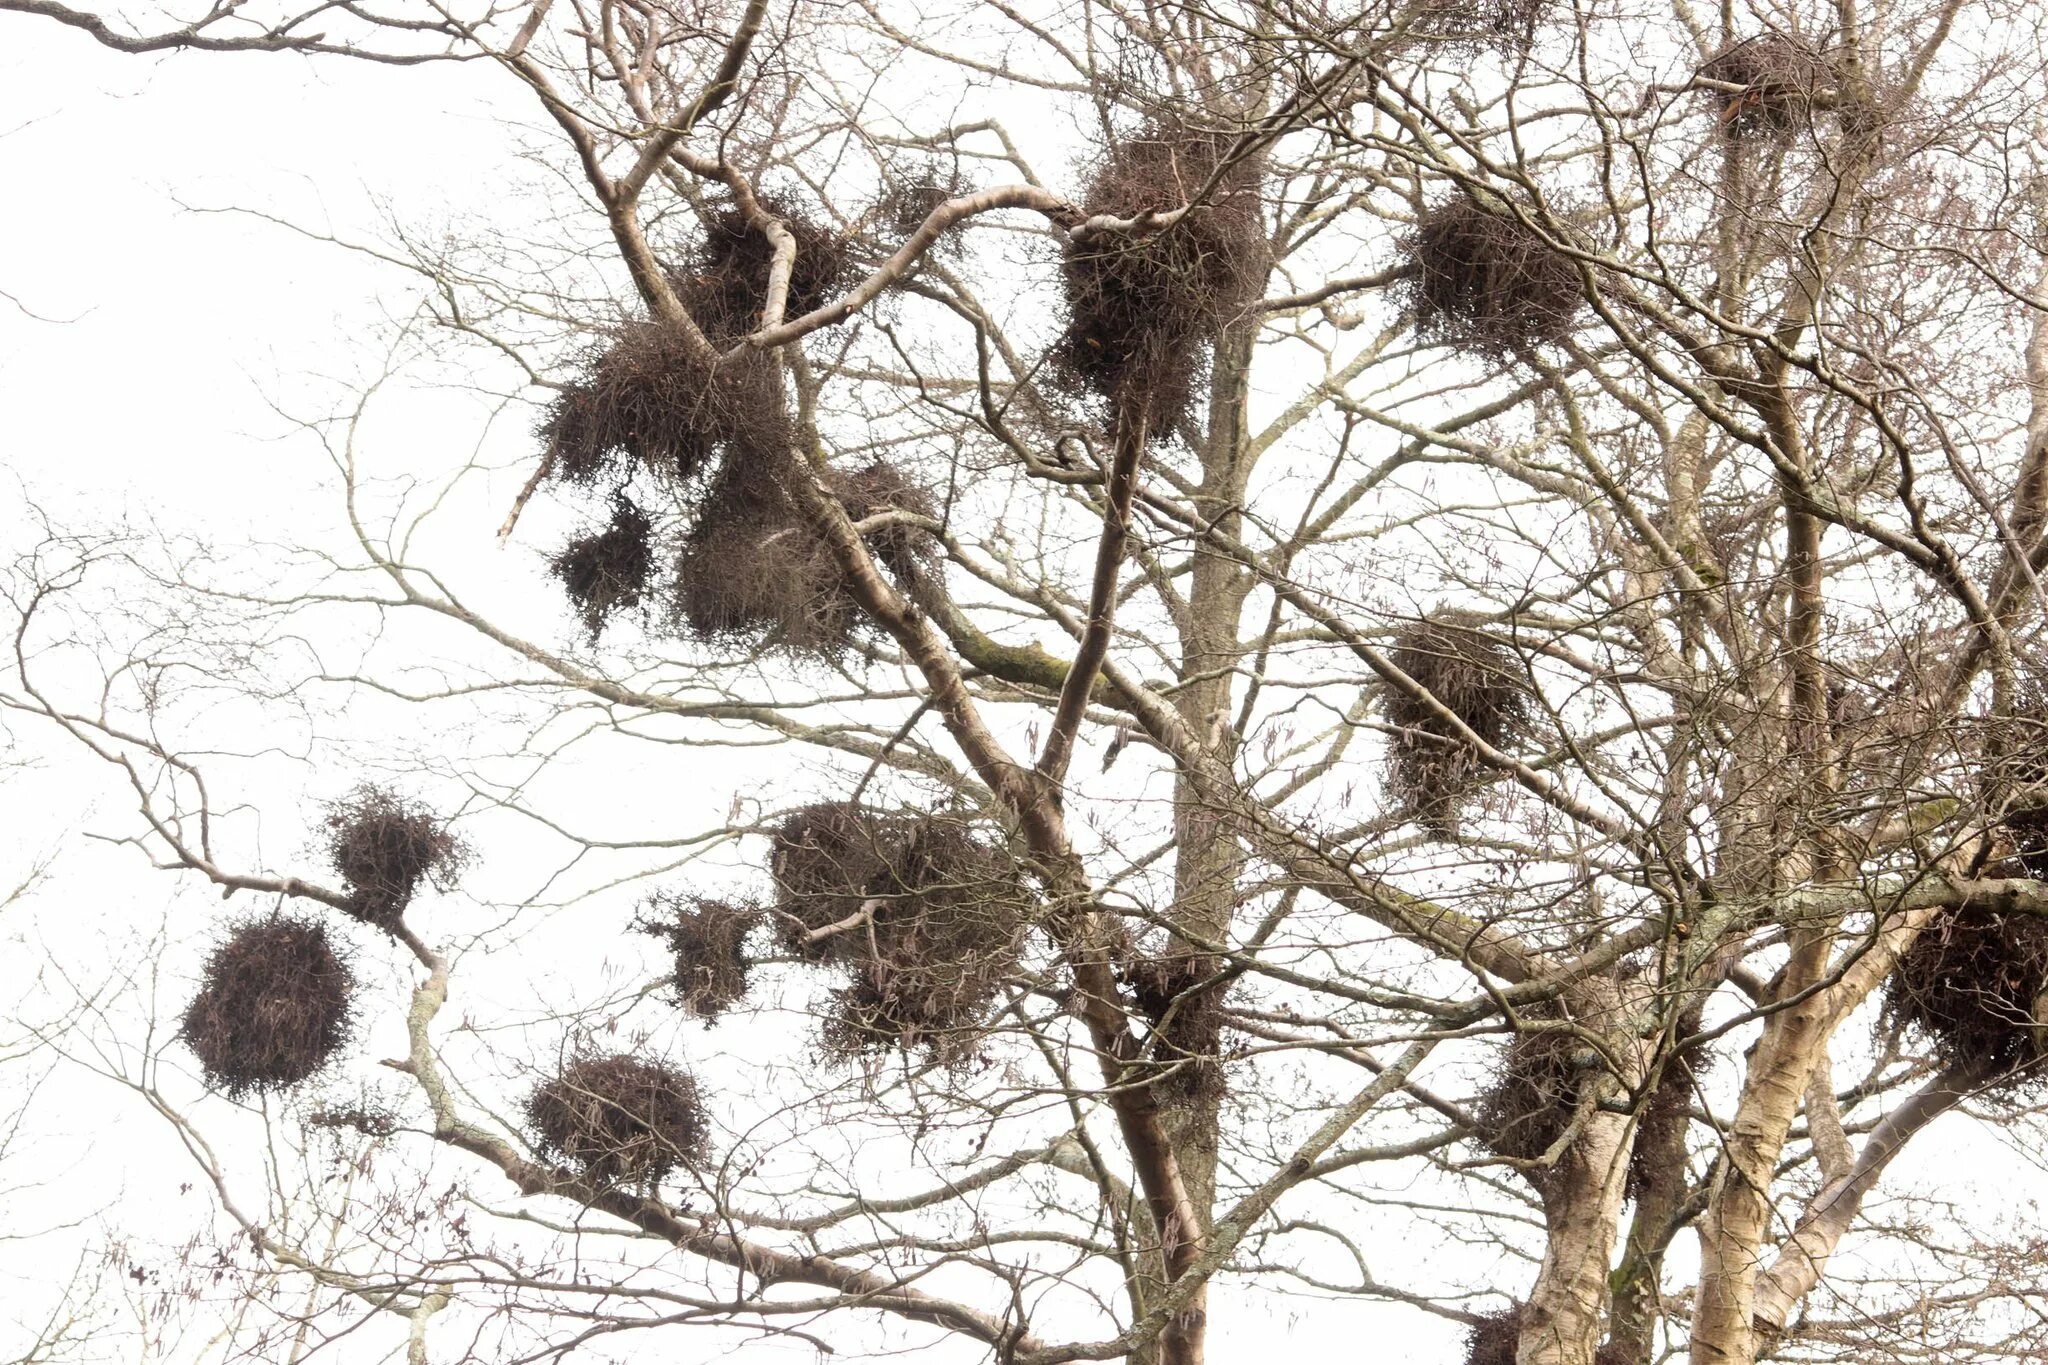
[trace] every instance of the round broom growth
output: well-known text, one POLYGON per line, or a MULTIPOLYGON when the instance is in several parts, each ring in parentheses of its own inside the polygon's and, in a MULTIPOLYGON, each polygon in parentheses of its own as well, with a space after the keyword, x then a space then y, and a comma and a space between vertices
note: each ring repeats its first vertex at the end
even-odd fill
POLYGON ((857 606, 843 590, 843 577, 829 547, 819 540, 783 492, 760 479, 758 471, 734 462, 714 481, 698 505, 677 566, 674 601, 674 624, 693 640, 720 647, 777 647, 793 654, 832 660, 851 647, 862 621, 857 606))
MULTIPOLYGON (((701 642, 725 646, 770 646, 809 658, 836 659, 852 646, 865 620, 837 559, 761 462, 735 460, 714 480, 699 503, 679 561, 675 592, 675 619, 682 631, 701 642)), ((929 495, 889 463, 877 462, 857 471, 831 471, 823 480, 857 522, 892 510, 929 517, 934 509, 929 495)), ((926 530, 895 522, 872 529, 865 537, 881 565, 906 582, 916 582, 938 557, 938 542, 926 530)))
POLYGON ((378 787, 365 785, 329 807, 328 855, 343 880, 349 898, 348 915, 390 931, 398 926, 407 907, 423 884, 442 891, 451 890, 470 859, 470 850, 430 810, 378 787))
MULTIPOLYGON (((1587 1050, 1580 1037, 1566 1029, 1553 1028, 1518 1032, 1503 1051, 1492 1081, 1475 1106, 1474 1116, 1485 1144, 1500 1157, 1532 1163, 1544 1157, 1569 1130, 1580 1094, 1580 1085, 1589 1072, 1587 1050)), ((1527 1172, 1532 1180, 1541 1185, 1541 1168, 1527 1172)))
MULTIPOLYGON (((721 345, 731 345, 760 327, 773 263, 774 243, 733 204, 727 202, 708 213, 703 234, 672 281, 686 308, 708 336, 721 345)), ((852 240, 822 225, 781 198, 763 194, 757 198, 763 210, 777 220, 795 242, 783 317, 793 319, 815 310, 848 289, 859 271, 852 240)))
POLYGON ((1424 338, 1497 356, 1511 356, 1569 336, 1584 303, 1579 266, 1510 212, 1484 206, 1462 191, 1421 215, 1403 245, 1412 267, 1407 286, 1408 305, 1424 338))
MULTIPOLYGON (((938 511, 930 492, 889 461, 878 460, 852 471, 829 471, 824 484, 843 504, 847 517, 857 524, 893 511, 935 520, 938 511)), ((900 520, 864 532, 864 538, 875 558, 902 582, 915 582, 937 562, 942 550, 936 537, 927 530, 900 520)))
MULTIPOLYGON (((1717 1058, 1704 1043, 1680 1048, 1666 1060, 1656 1082, 1639 1107, 1625 1190, 1626 1196, 1634 1200, 1684 1179, 1684 1140, 1700 1079, 1711 1071, 1717 1058)), ((1698 1032, 1701 1012, 1695 1007, 1680 1017, 1676 1029, 1681 1038, 1698 1032)))
POLYGON ((1517 1303, 1501 1310, 1481 1316, 1469 1328, 1466 1347, 1466 1365, 1515 1365, 1518 1343, 1526 1315, 1526 1305, 1517 1303))
MULTIPOLYGON (((934 162, 907 166, 891 173, 867 218, 880 238, 879 246, 891 254, 917 232, 931 214, 952 199, 972 193, 975 187, 959 166, 946 166, 934 162)), ((958 257, 963 239, 962 227, 956 224, 929 249, 929 253, 958 257)))
POLYGON ((355 978, 319 923, 280 914, 242 921, 213 953, 203 970, 201 987, 184 1012, 179 1035, 199 1060, 208 1085, 234 1098, 289 1088, 321 1072, 353 1034, 355 978))
POLYGON ((714 1018, 745 998, 753 962, 748 952, 748 941, 764 921, 765 913, 759 905, 706 898, 656 898, 638 927, 662 939, 674 958, 673 986, 677 1002, 690 1012, 706 1019, 714 1018))
POLYGON ((2011 1080, 2035 1073, 2041 1056, 2042 1022, 2048 1018, 2048 918, 2020 913, 2003 913, 1969 906, 1942 911, 1921 930, 1884 983, 1884 1015, 1893 1026, 1908 1026, 1930 1043, 1939 1061, 1947 1067, 1969 1067, 2011 1080))
POLYGON ((551 558, 550 567, 580 616, 594 644, 605 626, 618 613, 639 606, 647 593, 654 570, 653 523, 643 511, 623 496, 615 497, 611 519, 602 530, 574 538, 551 558))
MULTIPOLYGON (((1519 1341, 1528 1319, 1528 1305, 1518 1302, 1505 1309, 1479 1317, 1468 1330, 1466 1349, 1466 1365, 1515 1365, 1519 1341)), ((1592 1365, 1632 1365, 1631 1352, 1624 1343, 1606 1342, 1595 1351, 1592 1365)))
POLYGON ((1989 721, 1984 730, 1985 765, 1981 783, 1985 802, 1992 810, 1992 857, 1985 870, 1987 875, 2048 879, 2048 698, 2030 689, 2008 713, 1989 721))
POLYGON ((1507 50, 1527 49, 1533 42, 1538 28, 1550 7, 1549 0, 1424 0, 1416 8, 1408 33, 1409 37, 1449 48, 1497 48, 1507 50))
MULTIPOLYGON (((1477 628, 1446 619, 1453 614, 1439 610, 1436 620, 1404 624, 1394 638, 1389 660, 1486 744, 1501 749, 1523 736, 1529 723, 1532 695, 1526 671, 1509 645, 1477 628)), ((1399 729, 1390 741, 1391 787, 1427 830, 1445 837, 1455 832, 1457 812, 1481 767, 1471 747, 1437 709, 1405 689, 1389 683, 1384 688, 1389 721, 1399 729)))
POLYGON ((925 817, 915 823, 901 851, 868 886, 866 926, 844 936, 850 979, 821 1035, 827 1051, 847 1055, 901 1048, 922 1048, 933 1056, 952 1059, 964 1056, 1018 958, 1031 904, 1008 850, 957 818, 925 817))
POLYGON ((848 802, 823 802, 797 809, 779 823, 771 841, 770 872, 776 886, 777 938, 785 951, 815 960, 831 960, 847 950, 844 932, 812 938, 817 931, 858 923, 870 886, 883 879, 891 863, 901 857, 909 835, 908 821, 899 814, 879 812, 848 802))
POLYGON ((849 975, 822 1033, 826 1051, 844 1055, 915 1046, 939 1056, 962 1056, 1019 956, 1032 902, 1008 850, 992 832, 956 815, 871 811, 848 803, 822 803, 795 812, 777 829, 771 857, 782 943, 793 954, 844 968, 849 975))
POLYGON ((1226 1087, 1222 1064, 1223 985, 1215 980, 1219 964, 1214 956, 1184 950, 1134 954, 1120 967, 1120 974, 1151 1031, 1151 1060, 1161 1069, 1154 1093, 1167 1104, 1185 1104, 1219 1097, 1226 1087))
POLYGON ((682 481, 700 476, 729 447, 767 451, 787 450, 791 431, 778 376, 769 357, 751 353, 716 365, 691 346, 681 327, 654 319, 624 324, 552 403, 539 431, 553 452, 553 471, 556 478, 582 487, 623 483, 637 466, 682 481))
POLYGON ((1730 138, 1778 138, 1796 130, 1811 118, 1815 95, 1827 75, 1827 62, 1811 43, 1792 35, 1769 33, 1733 42, 1710 57, 1699 69, 1701 79, 1734 89, 1715 88, 1711 93, 1722 104, 1717 126, 1730 138))
POLYGON ((1155 434, 1163 434, 1185 413, 1216 332, 1258 298, 1266 273, 1267 245, 1260 214, 1261 158, 1232 155, 1232 137, 1162 121, 1115 145, 1096 167, 1081 203, 1084 213, 1125 219, 1187 210, 1165 226, 1078 234, 1066 250, 1062 275, 1070 322, 1055 352, 1056 370, 1076 386, 1137 410, 1155 434))
POLYGON ((655 1184, 677 1168, 699 1168, 709 1157, 709 1124, 694 1077, 677 1067, 624 1054, 578 1056, 534 1090, 526 1105, 526 1116, 543 1154, 598 1181, 655 1184))

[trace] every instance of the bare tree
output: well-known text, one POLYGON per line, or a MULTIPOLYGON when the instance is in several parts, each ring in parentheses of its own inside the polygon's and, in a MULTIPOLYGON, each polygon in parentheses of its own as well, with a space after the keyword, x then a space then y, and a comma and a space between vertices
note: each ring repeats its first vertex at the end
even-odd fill
POLYGON ((8 712, 50 724, 133 793, 135 852, 265 908, 226 925, 172 1037, 129 1078, 177 1134, 270 1281, 300 1287, 299 1337, 388 1320, 417 1358, 544 1359, 689 1325, 877 1350, 879 1321, 1004 1362, 1205 1360, 1211 1299, 1352 1296, 1464 1324, 1473 1363, 2038 1358, 2038 1252, 1976 1208, 1880 1204, 1889 1164, 1948 1112, 2032 1129, 2048 1012, 2048 681, 2037 637, 2048 526, 2048 337, 2038 15, 1994 0, 1799 3, 1622 16, 1542 4, 921 6, 534 0, 417 20, 351 5, 302 16, 235 5, 140 26, 35 0, 0 1, 129 53, 201 49, 492 67, 558 129, 569 202, 495 241, 359 243, 424 286, 398 355, 463 365, 533 407, 535 436, 498 534, 520 544, 544 505, 587 518, 547 563, 571 610, 514 620, 419 550, 481 468, 395 485, 376 477, 375 388, 314 432, 334 460, 353 540, 236 555, 98 528, 57 527, 15 563, 8 712), (470 954, 628 899, 666 962, 658 988, 595 979, 572 1008, 452 1009, 470 954), (241 783, 287 741, 336 770, 341 702, 413 708, 437 731, 404 779, 326 785, 300 854, 266 857, 241 783), (202 1089, 261 1108, 277 1133, 260 1210, 206 1137, 202 1089), (730 815, 684 831, 631 815, 707 781, 731 787, 730 815), (745 1062, 692 1070, 672 1047, 679 1011, 745 1062), (384 1154, 345 1189, 310 1172, 343 1139, 384 1154), (405 1044, 380 1070, 346 1048, 381 1012, 405 1044), (1394 1251, 1462 1245, 1449 1274, 1394 1251), (565 850, 521 888, 489 873, 565 850), (458 885, 495 916, 453 931, 458 885))

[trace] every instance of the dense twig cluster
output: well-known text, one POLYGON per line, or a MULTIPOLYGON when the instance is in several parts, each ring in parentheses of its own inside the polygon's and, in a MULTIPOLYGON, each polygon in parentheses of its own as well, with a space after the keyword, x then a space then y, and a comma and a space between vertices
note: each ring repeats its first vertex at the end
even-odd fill
MULTIPOLYGON (((1515 1365, 1520 1339, 1528 1318, 1527 1304, 1518 1302, 1504 1309, 1479 1317, 1468 1330, 1466 1365, 1515 1365)), ((1629 1350, 1621 1343, 1607 1342, 1595 1351, 1592 1365, 1633 1365, 1629 1350)))
MULTIPOLYGON (((775 250, 767 234, 732 203, 714 206, 705 216, 704 229, 680 270, 670 277, 680 299, 707 336, 722 345, 730 345, 761 327, 775 250)), ((850 238, 822 225, 779 197, 764 194, 757 197, 763 211, 779 222, 794 242, 783 317, 802 317, 846 291, 859 269, 850 238)))
POLYGON ((684 540, 674 588, 674 625, 698 642, 725 647, 770 643, 797 654, 836 659, 853 640, 861 619, 857 606, 845 593, 838 561, 814 532, 768 467, 731 463, 695 503, 693 525, 684 540))
MULTIPOLYGON (((568 394, 556 406, 559 417, 573 401, 619 400, 616 408, 591 408, 592 430, 608 429, 628 411, 643 434, 632 447, 618 442, 615 432, 591 466, 606 469, 620 452, 635 458, 652 447, 643 432, 660 420, 669 420, 658 442, 669 471, 688 477, 675 487, 689 525, 673 563, 669 625, 698 642, 726 647, 768 644, 805 656, 834 658, 846 650, 862 622, 837 560, 804 518, 785 481, 809 475, 790 455, 788 420, 765 360, 728 361, 715 379, 680 347, 669 354, 679 393, 636 392, 627 396, 594 388, 568 394)), ((615 494, 613 519, 604 531, 575 541, 555 558, 554 569, 595 637, 613 614, 642 602, 658 564, 651 520, 620 494, 615 494)), ((892 510, 929 518, 934 509, 930 495, 892 464, 877 460, 857 470, 829 472, 824 481, 856 521, 892 510)), ((937 559, 937 542, 928 532, 899 520, 872 530, 867 538, 885 567, 907 579, 937 559)), ((653 324, 642 324, 627 334, 638 339, 653 324)))
MULTIPOLYGON (((1569 1029, 1553 1027, 1519 1031, 1505 1049, 1489 1086, 1473 1109, 1483 1142, 1496 1154, 1519 1162, 1537 1162, 1548 1156, 1572 1128, 1585 1085, 1602 1073, 1606 1064, 1589 1042, 1569 1029)), ((1625 1189, 1628 1198, 1641 1199, 1648 1191, 1684 1177, 1683 1161, 1670 1160, 1675 1148, 1680 1153, 1699 1079, 1712 1068, 1714 1057, 1702 1044, 1679 1048, 1665 1063, 1639 1106, 1625 1189)), ((1678 1024, 1681 1037, 1696 1033, 1700 1021, 1695 1010, 1678 1024)), ((1531 1017, 1555 1025, 1555 1010, 1544 1009, 1531 1017)), ((1541 1168, 1526 1172, 1540 1188, 1545 1180, 1541 1168)))
POLYGON ((749 939, 765 920, 765 911, 756 904, 698 897, 674 898, 656 897, 638 927, 663 939, 674 958, 673 988, 679 1005, 700 1016, 712 1019, 745 998, 753 962, 748 950, 749 939))
MULTIPOLYGON (((889 176, 869 216, 885 250, 892 252, 913 236, 932 213, 950 200, 973 192, 974 186, 960 167, 933 162, 905 167, 889 176)), ((929 251, 958 257, 964 234, 957 225, 938 240, 929 251)))
POLYGON ((679 1167, 696 1168, 708 1159, 709 1124, 694 1077, 677 1067, 624 1054, 576 1057, 534 1090, 526 1105, 526 1116, 542 1153, 597 1180, 654 1184, 679 1167))
MULTIPOLYGON (((1684 1142, 1700 1080, 1711 1071, 1717 1059, 1709 1047, 1698 1043, 1678 1048, 1664 1063, 1639 1109, 1625 1188, 1628 1198, 1640 1200, 1652 1192, 1685 1180, 1684 1142)), ((1702 1019, 1696 1006, 1680 1015, 1675 1029, 1681 1039, 1697 1033, 1702 1019)))
POLYGON ((241 922, 211 956, 204 969, 201 987, 182 1015, 180 1036, 199 1059, 207 1084, 233 1097, 285 1089, 321 1072, 353 1034, 355 978, 319 923, 279 914, 241 922))
MULTIPOLYGON (((929 490, 909 479, 897 465, 878 459, 855 470, 828 472, 824 484, 842 503, 850 520, 857 524, 890 513, 902 513, 909 517, 936 519, 938 509, 929 490)), ((866 530, 862 536, 879 562, 905 584, 918 585, 942 554, 939 542, 930 531, 906 519, 891 519, 885 524, 866 530)))
POLYGON ((2038 1076, 2035 1064, 2041 1059, 2042 1021, 2048 1015, 2048 919, 2029 914, 1967 907, 1942 911, 1921 930, 1885 982, 1884 1013, 1891 1024, 1909 1026, 1925 1037, 1944 1066, 1972 1068, 2011 1079, 2038 1076))
POLYGON ((1507 1308, 1482 1316, 1470 1327, 1467 1338, 1467 1365, 1515 1365, 1519 1338, 1526 1315, 1526 1305, 1515 1303, 1507 1308))
POLYGON ((1120 974, 1151 1031, 1150 1060, 1161 1070, 1154 1089, 1160 1098, 1170 1103, 1190 1103, 1214 1099, 1224 1093, 1225 1079, 1222 1063, 1223 995, 1227 983, 1218 980, 1219 963, 1212 954, 1169 950, 1155 953, 1133 952, 1120 967, 1120 974))
POLYGON ((1490 355, 1516 356, 1544 343, 1558 342, 1570 334, 1585 301, 1579 264, 1504 207, 1484 206, 1472 194, 1460 192, 1421 214, 1403 244, 1411 267, 1405 288, 1421 336, 1490 355))
POLYGON ((607 622, 618 613, 642 605, 656 568, 652 519, 623 495, 617 495, 609 522, 602 529, 576 537, 553 556, 550 565, 581 617, 594 644, 607 622))
MULTIPOLYGON (((779 648, 800 656, 837 660, 855 641, 863 620, 836 557, 811 526, 790 480, 812 476, 794 450, 794 429, 779 365, 773 356, 749 349, 721 355, 759 325, 775 256, 769 235, 729 203, 706 213, 702 235, 669 282, 710 345, 695 342, 681 324, 647 320, 623 325, 555 400, 543 425, 556 479, 586 489, 610 486, 614 500, 613 519, 603 531, 573 541, 552 564, 594 640, 615 613, 642 603, 661 565, 651 519, 625 496, 625 487, 640 473, 652 474, 673 494, 684 530, 668 562, 666 626, 699 643, 725 648, 779 648)), ((847 287, 857 266, 853 242, 770 197, 760 202, 794 240, 786 306, 792 316, 813 310, 847 287)), ((930 516, 932 499, 899 469, 879 460, 859 470, 831 472, 824 481, 857 520, 891 510, 930 516)), ((869 539, 886 568, 908 579, 936 559, 936 541, 926 532, 899 521, 873 529, 869 539)))
POLYGON ((1233 137, 1161 120, 1112 147, 1097 166, 1081 204, 1085 214, 1125 218, 1187 210, 1164 226, 1078 234, 1066 253, 1062 278, 1070 320, 1055 356, 1058 373, 1145 420, 1148 430, 1163 435, 1187 409, 1215 334, 1257 298, 1266 273, 1267 245, 1259 209, 1263 159, 1236 151, 1233 137))
POLYGON ((395 929, 423 883, 443 892, 451 889, 470 860, 470 850, 428 809, 379 787, 363 785, 329 807, 328 857, 346 885, 350 916, 388 930, 395 929))
MULTIPOLYGON (((1389 660, 1487 745, 1502 749, 1524 734, 1529 723, 1532 696, 1528 676, 1509 645, 1477 628, 1447 620, 1442 612, 1438 620, 1409 623, 1396 634, 1389 660)), ((1390 682, 1385 688, 1387 716, 1398 729, 1390 741, 1391 787, 1427 830, 1446 837, 1455 832, 1458 810, 1481 766, 1471 746, 1433 706, 1390 682)))
MULTIPOLYGON (((729 465, 695 505, 695 522, 684 543, 676 582, 676 624, 701 642, 730 645, 768 643, 808 657, 835 658, 852 644, 864 620, 837 559, 804 518, 787 491, 761 465, 729 465)), ((827 490, 840 497, 855 522, 893 510, 927 518, 934 512, 930 496, 893 465, 878 461, 854 472, 832 471, 823 478, 827 490)), ((923 570, 937 558, 937 543, 929 532, 903 522, 892 522, 869 531, 866 538, 880 563, 906 581, 923 583, 923 570)))
POLYGON ((1732 91, 1716 89, 1712 92, 1722 105, 1717 124, 1728 137, 1779 137, 1796 130, 1810 118, 1817 92, 1829 73, 1826 59, 1810 42, 1790 34, 1768 33, 1737 41, 1719 50, 1700 67, 1699 76, 1705 80, 1739 88, 1732 91))
POLYGON ((783 945, 795 955, 845 968, 849 976, 821 1035, 828 1051, 847 1055, 901 1046, 951 1058, 963 1056, 1020 953, 1032 903, 1006 846, 989 831, 960 815, 874 811, 846 803, 825 803, 794 812, 777 830, 771 859, 783 945))
POLYGON ((789 447, 790 425, 779 377, 770 358, 750 352, 722 362, 706 356, 677 325, 656 319, 624 323, 586 365, 582 375, 559 392, 539 430, 552 451, 554 477, 579 487, 618 486, 640 469, 683 483, 700 477, 731 449, 779 455, 789 447))
POLYGON ((1409 37, 1454 47, 1496 47, 1506 49, 1526 49, 1534 40, 1538 27, 1550 8, 1550 0, 1424 0, 1416 7, 1408 31, 1409 37))
MULTIPOLYGON (((1550 1153, 1571 1128, 1583 1084, 1599 1065, 1598 1057, 1580 1036, 1565 1027, 1519 1030, 1503 1051, 1492 1081, 1473 1109, 1483 1142, 1498 1155, 1518 1162, 1537 1162, 1550 1153)), ((1534 1184, 1544 1183, 1541 1169, 1526 1172, 1534 1184)))
POLYGON ((2048 697, 2031 688, 2011 711, 1988 724, 1985 734, 1987 758, 1982 784, 1987 804, 1992 808, 1992 860, 1986 870, 1993 875, 2048 879, 2048 697))

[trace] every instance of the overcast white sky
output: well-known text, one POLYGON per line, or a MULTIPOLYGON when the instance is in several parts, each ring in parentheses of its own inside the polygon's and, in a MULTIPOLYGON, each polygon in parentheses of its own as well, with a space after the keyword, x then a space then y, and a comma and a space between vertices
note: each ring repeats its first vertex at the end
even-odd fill
MULTIPOLYGON (((529 114, 494 102, 503 89, 482 70, 411 71, 284 58, 119 59, 63 29, 0 17, 0 287, 22 306, 0 301, 0 533, 23 536, 22 491, 63 527, 151 524, 230 545, 261 539, 316 542, 332 534, 340 516, 327 457, 291 418, 325 413, 349 385, 378 370, 387 324, 410 309, 411 283, 393 270, 257 220, 203 210, 252 208, 348 239, 381 237, 388 212, 412 231, 536 211, 524 191, 538 176, 504 120, 529 114)), ((10 757, 43 766, 0 775, 0 893, 54 854, 37 893, 0 915, 0 980, 12 1002, 54 972, 87 977, 110 961, 142 974, 163 963, 170 1002, 218 919, 218 901, 145 870, 136 855, 80 836, 123 829, 127 808, 111 785, 33 736, 18 733, 10 757)), ((112 1228, 173 1243, 208 1219, 204 1194, 179 1190, 191 1176, 135 1098, 69 1067, 51 1077, 0 1166, 0 1189, 31 1183, 37 1192, 0 1202, 0 1236, 85 1217, 83 1225, 40 1241, 0 1244, 0 1316, 32 1317, 81 1249, 112 1228)), ((465 486, 474 540, 442 545, 478 587, 516 609, 536 580, 545 519, 525 543, 501 551, 490 537, 529 454, 520 416, 492 431, 475 398, 405 398, 407 444, 386 449, 431 451, 442 468, 478 447, 507 470, 465 486)), ((1307 1298, 1275 1317, 1249 1311, 1226 1293, 1218 1309, 1219 1359, 1264 1359, 1282 1335, 1306 1359, 1425 1359, 1444 1354, 1450 1333, 1407 1309, 1320 1308, 1307 1298)), ((2014 1135, 1983 1130, 1930 1143, 1889 1182, 1974 1201, 2002 1197, 2021 1219, 2033 1180, 1979 1174, 2015 1170, 2014 1135)), ((661 792, 673 821, 694 801, 712 815, 755 776, 723 759, 695 760, 686 780, 620 767, 591 778, 612 787, 643 781, 661 792)), ((303 804, 275 816, 282 855, 304 840, 303 804)), ((676 1042, 717 1075, 720 1043, 696 1030, 676 1042)), ((1376 1248, 1392 1281, 1419 1273, 1399 1241, 1376 1248)), ((387 1344, 367 1338, 334 1358, 378 1360, 387 1344)), ((274 790, 318 787, 284 764, 274 790)), ((140 1359, 198 1360, 192 1341, 140 1359)), ((533 930, 535 954, 558 942, 559 927, 533 930)), ((539 625, 561 614, 552 598, 528 613, 539 625)), ((360 720, 366 740, 404 721, 360 720)), ((15 1067, 0 1085, 42 1073, 15 1067)))

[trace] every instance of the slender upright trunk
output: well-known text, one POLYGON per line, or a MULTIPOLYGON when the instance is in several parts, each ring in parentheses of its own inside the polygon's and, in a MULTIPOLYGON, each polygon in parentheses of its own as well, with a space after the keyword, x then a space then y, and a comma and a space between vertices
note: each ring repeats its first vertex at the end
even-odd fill
POLYGON ((1543 1182, 1546 1234, 1545 1256, 1527 1302, 1517 1356, 1517 1365, 1591 1365, 1600 1343, 1615 1239, 1624 1191, 1634 1121, 1610 1102, 1641 1082, 1643 1046, 1626 1030, 1627 1012, 1611 983, 1583 983, 1566 997, 1572 1018, 1604 1035, 1610 1058, 1623 1067, 1619 1078, 1593 1067, 1590 1083, 1601 1086, 1600 1102, 1585 1114, 1582 1127, 1543 1182))
MULTIPOLYGON (((1194 774, 1183 772, 1176 776, 1174 933, 1167 951, 1185 964, 1180 976, 1193 983, 1214 977, 1222 962, 1207 947, 1228 941, 1246 859, 1243 842, 1194 774)), ((1238 634, 1250 580, 1222 556, 1196 555, 1189 581, 1176 704, 1183 720, 1228 764, 1235 750, 1233 686, 1242 657, 1238 634)), ((1182 999, 1178 1007, 1192 1023, 1183 1034, 1187 1053, 1166 1088, 1173 1097, 1163 1115, 1192 1199, 1207 1227, 1214 1207, 1223 1080, 1217 1020, 1226 986, 1212 986, 1182 999)), ((1200 451, 1204 476, 1196 502, 1227 534, 1236 535, 1244 477, 1244 408, 1250 351, 1249 338, 1230 334, 1218 344, 1209 417, 1209 434, 1200 451)), ((1197 1365, 1205 1348, 1207 1291, 1197 1295, 1168 1333, 1180 1339, 1168 1365, 1197 1365)))

